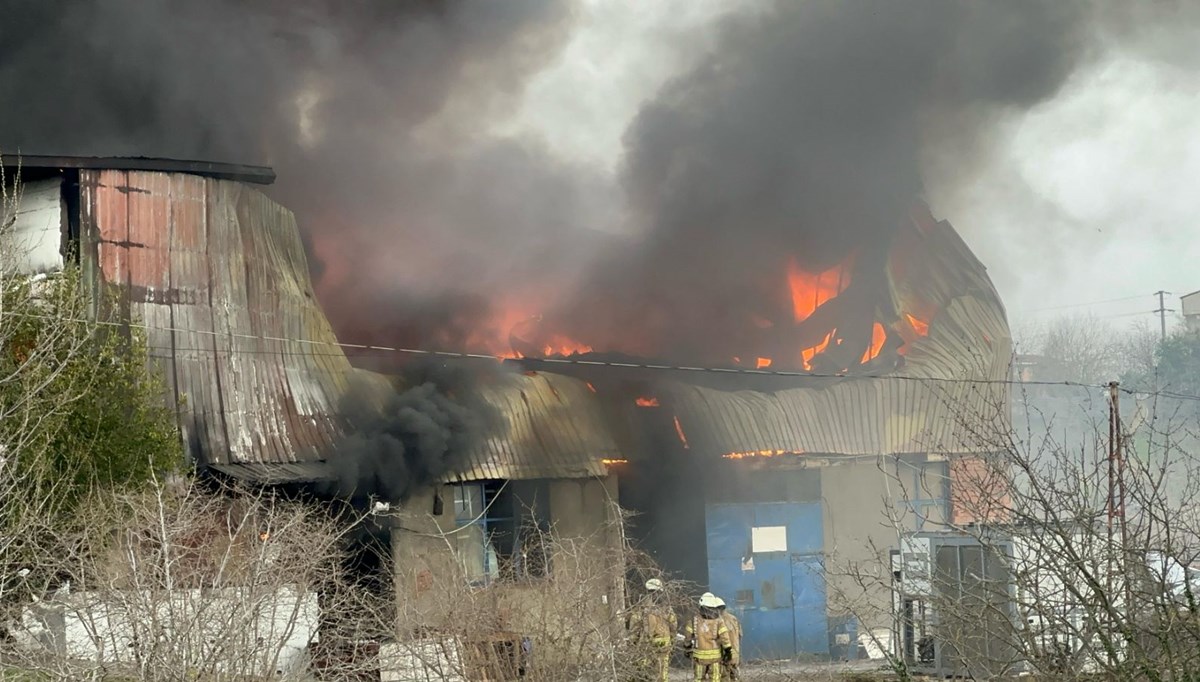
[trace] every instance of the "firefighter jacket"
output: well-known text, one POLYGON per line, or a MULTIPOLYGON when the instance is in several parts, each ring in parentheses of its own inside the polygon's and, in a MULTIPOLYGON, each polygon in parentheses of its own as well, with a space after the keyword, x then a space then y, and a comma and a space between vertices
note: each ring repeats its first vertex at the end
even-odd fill
POLYGON ((686 635, 692 645, 692 659, 698 663, 712 663, 721 661, 722 650, 731 647, 729 631, 722 618, 707 619, 696 615, 691 620, 686 629, 686 635))
POLYGON ((671 645, 678 625, 675 613, 667 607, 654 604, 649 604, 639 608, 631 614, 629 628, 633 636, 641 640, 649 641, 657 647, 667 647, 671 645))
POLYGON ((728 611, 723 611, 721 617, 728 631, 730 643, 732 651, 732 658, 729 662, 733 664, 740 664, 740 643, 742 636, 742 627, 738 618, 728 611))

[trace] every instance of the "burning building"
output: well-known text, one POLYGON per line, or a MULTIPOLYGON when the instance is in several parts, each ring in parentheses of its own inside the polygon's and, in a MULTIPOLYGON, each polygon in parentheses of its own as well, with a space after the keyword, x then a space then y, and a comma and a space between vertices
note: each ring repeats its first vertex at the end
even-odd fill
MULTIPOLYGON (((302 486, 319 495, 397 502, 393 549, 397 560, 397 595, 422 594, 439 586, 428 568, 452 559, 472 584, 487 583, 504 575, 545 576, 549 564, 529 565, 534 536, 552 526, 561 537, 584 539, 606 576, 596 600, 605 613, 622 605, 621 566, 599 561, 618 554, 624 538, 617 532, 617 481, 607 468, 622 458, 597 405, 597 396, 583 381, 569 376, 501 371, 494 360, 459 386, 419 380, 413 384, 352 367, 314 296, 304 248, 292 213, 257 189, 275 178, 269 168, 156 159, 23 156, 10 162, 8 178, 19 172, 23 193, 13 229, 21 248, 20 273, 51 276, 77 263, 89 288, 111 294, 125 322, 143 326, 153 362, 165 377, 188 457, 203 471, 260 484, 302 486), (454 551, 447 555, 436 534, 454 528, 454 551)), ((405 627, 436 627, 436 618, 419 609, 405 627)))
MULTIPOLYGON (((688 345, 679 364, 672 352, 637 340, 622 347, 554 314, 513 325, 505 355, 523 371, 470 371, 469 383, 412 394, 414 400, 458 394, 441 413, 435 404, 420 424, 381 422, 346 442, 348 399, 360 383, 388 395, 394 380, 353 367, 315 299, 300 236, 291 213, 251 186, 271 181, 269 169, 134 159, 26 159, 21 160, 27 189, 18 228, 32 245, 26 272, 50 272, 76 256, 93 286, 114 286, 128 315, 145 323, 150 347, 168 381, 190 456, 213 471, 263 483, 308 483, 340 495, 398 501, 392 544, 398 597, 423 629, 438 624, 426 604, 441 562, 452 560, 476 582, 531 575, 529 544, 548 526, 614 550, 615 501, 637 512, 632 535, 669 570, 723 595, 746 624, 746 649, 751 656, 853 655, 853 631, 863 624, 836 597, 849 586, 834 568, 847 562, 881 561, 867 547, 889 545, 891 520, 911 531, 971 521, 957 481, 972 474, 989 451, 992 420, 1005 420, 1010 342, 1004 310, 984 268, 950 226, 920 203, 877 244, 856 246, 826 267, 804 268, 790 255, 773 276, 753 275, 778 291, 776 307, 756 306, 742 328, 688 345), (433 423, 446 433, 420 432, 433 423)), ((615 566, 600 601, 616 609, 623 589, 615 566)), ((425 411, 424 403, 400 403, 397 415, 425 411)))
MULTIPOLYGON (((837 267, 815 272, 798 270, 793 259, 777 283, 791 305, 780 315, 692 349, 719 349, 689 365, 596 352, 535 358, 535 349, 554 346, 518 338, 514 349, 527 367, 579 376, 598 390, 628 465, 621 468, 621 503, 641 513, 634 532, 667 567, 725 597, 746 625, 746 648, 751 656, 786 657, 801 654, 853 656, 861 604, 852 614, 840 595, 853 591, 852 578, 837 567, 882 561, 869 547, 886 547, 897 531, 972 522, 970 508, 982 459, 997 447, 994 435, 1006 426, 1011 341, 1003 307, 983 267, 947 222, 936 220, 922 203, 891 231, 882 253, 851 252, 837 267), (739 339, 739 347, 721 346, 729 338, 739 339)), ((874 613, 862 627, 887 626, 886 595, 879 594, 874 613)), ((585 335, 576 345, 593 345, 585 335)))

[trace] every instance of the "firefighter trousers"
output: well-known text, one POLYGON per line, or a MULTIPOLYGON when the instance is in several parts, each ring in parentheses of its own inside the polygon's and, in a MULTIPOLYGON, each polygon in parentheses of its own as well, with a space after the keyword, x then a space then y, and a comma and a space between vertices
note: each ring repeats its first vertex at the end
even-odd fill
POLYGON ((701 682, 705 680, 712 682, 720 682, 722 679, 722 663, 719 659, 714 661, 707 661, 694 660, 694 678, 695 682, 701 682))

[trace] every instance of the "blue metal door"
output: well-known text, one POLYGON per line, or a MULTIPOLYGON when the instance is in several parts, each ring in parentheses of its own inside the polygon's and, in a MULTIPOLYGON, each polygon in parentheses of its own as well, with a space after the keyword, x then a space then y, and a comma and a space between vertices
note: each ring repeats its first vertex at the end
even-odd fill
POLYGON ((811 555, 792 555, 791 570, 793 609, 793 622, 796 651, 800 653, 829 654, 829 636, 822 557, 811 555))
POLYGON ((825 596, 821 574, 820 552, 823 548, 822 512, 820 503, 760 503, 707 505, 706 525, 710 590, 723 598, 742 622, 744 632, 742 647, 746 658, 771 659, 791 658, 799 653, 828 654, 828 644, 825 626, 825 596), (773 531, 776 539, 770 546, 754 547, 755 529, 773 531), (778 529, 784 529, 785 540, 778 539, 778 529), (815 637, 817 627, 821 628, 819 638, 815 637))

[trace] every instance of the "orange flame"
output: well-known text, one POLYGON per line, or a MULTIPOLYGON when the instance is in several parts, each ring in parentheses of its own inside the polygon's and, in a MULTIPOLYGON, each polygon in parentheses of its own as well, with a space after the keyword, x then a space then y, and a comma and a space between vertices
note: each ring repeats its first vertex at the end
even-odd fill
POLYGON ((787 277, 792 299, 794 317, 796 322, 800 322, 808 318, 817 308, 844 291, 850 283, 849 264, 854 254, 845 262, 818 274, 809 273, 801 269, 794 258, 789 260, 787 277))
POLYGON ((723 455, 724 459, 737 460, 749 458, 768 457, 772 457, 784 455, 802 455, 803 451, 771 449, 759 450, 743 452, 734 452, 723 455))
POLYGON ((555 334, 543 345, 541 349, 545 357, 558 356, 569 356, 592 352, 592 347, 564 336, 555 334))
POLYGON ((689 445, 678 416, 674 416, 673 418, 675 429, 684 449, 690 449, 689 445))
POLYGON ((886 331, 880 322, 875 322, 872 331, 872 337, 871 344, 861 359, 861 363, 864 364, 872 360, 878 356, 887 338, 886 331))
POLYGON ((627 459, 601 459, 602 463, 606 465, 620 465, 629 463, 627 459))
POLYGON ((655 397, 651 397, 643 396, 644 397, 639 397, 635 400, 635 404, 640 407, 658 407, 660 404, 659 400, 655 397))
POLYGON ((804 369, 808 370, 812 370, 811 360, 818 354, 825 350, 832 338, 834 333, 832 331, 826 335, 823 341, 814 346, 801 351, 801 358, 804 369))
POLYGON ((927 321, 923 321, 906 312, 905 316, 916 333, 920 336, 928 336, 929 324, 927 321))
POLYGON ((772 363, 772 358, 758 357, 756 363, 756 369, 762 369, 770 367, 772 363))

